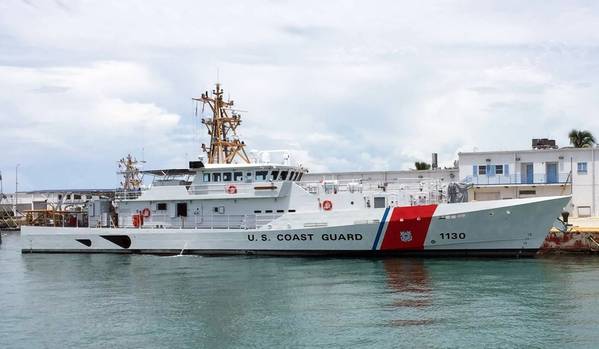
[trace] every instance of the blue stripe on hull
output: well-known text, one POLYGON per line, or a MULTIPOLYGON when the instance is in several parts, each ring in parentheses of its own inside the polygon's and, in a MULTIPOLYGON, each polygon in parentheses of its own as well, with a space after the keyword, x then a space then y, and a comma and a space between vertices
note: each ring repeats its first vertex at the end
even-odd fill
POLYGON ((372 250, 376 250, 384 226, 386 222, 387 217, 390 210, 390 209, 388 206, 385 210, 384 214, 378 228, 377 234, 373 245, 372 250))

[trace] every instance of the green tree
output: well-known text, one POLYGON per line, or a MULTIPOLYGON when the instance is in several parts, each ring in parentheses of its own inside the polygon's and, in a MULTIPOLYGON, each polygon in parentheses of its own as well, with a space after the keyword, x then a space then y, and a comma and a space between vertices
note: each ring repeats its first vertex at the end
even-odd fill
POLYGON ((429 170, 431 167, 431 165, 425 162, 419 162, 417 161, 414 163, 416 170, 429 170))
POLYGON ((571 144, 576 148, 592 147, 596 142, 594 137, 590 131, 572 129, 568 135, 571 144))

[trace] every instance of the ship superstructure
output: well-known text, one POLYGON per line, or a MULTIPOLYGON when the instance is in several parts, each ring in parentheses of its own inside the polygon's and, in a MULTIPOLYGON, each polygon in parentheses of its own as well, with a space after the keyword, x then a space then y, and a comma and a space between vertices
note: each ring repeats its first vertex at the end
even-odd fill
POLYGON ((303 177, 308 170, 285 156, 281 162, 264 161, 269 157, 258 156, 253 160, 245 151, 245 144, 236 132, 242 117, 232 109, 233 101, 224 101, 222 88, 217 84, 211 95, 206 92, 196 100, 210 107, 213 117, 203 120, 210 137, 210 146, 202 146, 208 159, 189 162, 188 168, 145 171, 146 175, 154 175, 154 182, 148 187, 124 188, 115 195, 115 212, 110 212, 111 219, 93 219, 108 214, 106 205, 89 204, 89 220, 97 223, 86 228, 60 227, 23 227, 23 252, 108 252, 131 253, 266 254, 316 255, 331 254, 365 254, 372 255, 395 254, 470 255, 532 255, 538 250, 554 221, 570 197, 557 197, 446 204, 447 187, 422 182, 400 186, 393 190, 357 181, 322 180, 317 182, 306 182, 303 177))

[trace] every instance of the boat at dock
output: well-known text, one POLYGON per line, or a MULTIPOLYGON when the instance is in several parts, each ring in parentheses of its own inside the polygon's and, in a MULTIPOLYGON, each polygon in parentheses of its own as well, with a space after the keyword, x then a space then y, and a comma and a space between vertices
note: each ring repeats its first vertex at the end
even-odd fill
POLYGON ((307 181, 302 177, 309 171, 283 152, 280 161, 272 161, 273 153, 248 154, 237 133, 241 118, 230 100, 225 100, 220 84, 211 93, 205 92, 196 101, 210 107, 211 116, 202 119, 210 137, 210 145, 202 145, 207 158, 189 162, 188 168, 138 172, 131 157, 122 160, 123 184, 113 200, 100 199, 89 201, 84 219, 77 218, 74 226, 41 225, 21 227, 22 253, 131 253, 220 255, 224 254, 385 256, 390 255, 463 256, 535 256, 557 217, 570 200, 570 196, 451 203, 447 202, 447 187, 424 190, 425 183, 398 185, 395 190, 361 181, 339 181, 335 180, 307 181), (154 176, 152 185, 144 189, 139 178, 140 173, 154 176))

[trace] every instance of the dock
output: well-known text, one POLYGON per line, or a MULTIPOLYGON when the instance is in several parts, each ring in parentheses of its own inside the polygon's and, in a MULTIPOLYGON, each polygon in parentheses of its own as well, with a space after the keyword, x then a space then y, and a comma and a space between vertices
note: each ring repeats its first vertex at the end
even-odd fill
POLYGON ((599 253, 599 217, 589 217, 585 218, 571 219, 571 226, 568 226, 566 230, 561 230, 554 227, 550 231, 543 244, 539 253, 544 254, 582 253, 587 253, 594 254, 599 253))

